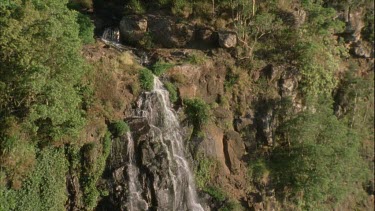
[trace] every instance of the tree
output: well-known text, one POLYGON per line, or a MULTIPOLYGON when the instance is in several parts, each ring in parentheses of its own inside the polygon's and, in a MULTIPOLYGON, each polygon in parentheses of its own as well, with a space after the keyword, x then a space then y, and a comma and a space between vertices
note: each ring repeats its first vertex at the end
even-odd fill
POLYGON ((361 158, 359 151, 360 146, 360 142, 357 134, 334 116, 330 106, 332 103, 322 100, 317 103, 311 104, 307 110, 284 123, 278 134, 279 144, 272 153, 270 164, 271 172, 275 182, 278 186, 278 191, 288 199, 293 200, 304 209, 313 210, 327 208, 328 204, 335 204, 341 201, 355 190, 355 186, 363 181, 367 167, 361 158))

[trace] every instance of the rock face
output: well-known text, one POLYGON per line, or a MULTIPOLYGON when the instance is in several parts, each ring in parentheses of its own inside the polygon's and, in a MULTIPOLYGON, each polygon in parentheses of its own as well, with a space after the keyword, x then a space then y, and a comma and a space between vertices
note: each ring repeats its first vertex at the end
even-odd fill
POLYGON ((136 43, 143 39, 147 31, 148 24, 147 19, 144 18, 140 16, 136 16, 132 15, 134 16, 126 16, 121 20, 119 28, 120 28, 121 37, 124 42, 131 43, 136 43))
POLYGON ((224 148, 227 164, 233 174, 237 174, 241 168, 241 164, 240 160, 242 160, 242 157, 245 153, 245 147, 242 141, 240 134, 234 131, 229 131, 225 134, 224 141, 224 148))
POLYGON ((231 48, 236 47, 237 43, 237 34, 235 32, 229 31, 222 31, 218 32, 219 39, 219 43, 220 47, 227 48, 231 48))
POLYGON ((166 48, 181 48, 193 45, 193 43, 200 46, 218 47, 219 46, 225 48, 234 48, 237 44, 237 36, 235 32, 229 31, 222 31, 218 33, 214 31, 214 29, 204 26, 195 26, 187 22, 180 22, 175 18, 167 16, 153 15, 150 14, 146 16, 130 15, 123 17, 119 25, 122 41, 131 44, 139 45, 147 35, 146 39, 150 39, 155 46, 166 48))
POLYGON ((152 37, 153 41, 158 45, 168 48, 180 48, 185 46, 194 39, 194 26, 187 23, 178 23, 171 18, 167 17, 162 17, 150 15, 148 16, 149 24, 149 32, 152 37))
POLYGON ((373 57, 373 46, 371 46, 371 44, 359 41, 355 43, 354 43, 351 50, 351 53, 359 57, 365 58, 369 58, 373 57))
POLYGON ((154 90, 143 94, 137 104, 138 106, 134 114, 135 119, 128 120, 132 135, 125 136, 120 143, 113 146, 116 152, 111 154, 113 184, 111 196, 114 196, 112 200, 115 207, 120 210, 130 210, 134 211, 143 210, 170 210, 174 211, 185 210, 204 211, 197 199, 194 184, 194 179, 190 170, 189 165, 185 157, 184 147, 180 127, 176 117, 169 104, 168 92, 163 87, 162 83, 158 79, 154 79, 154 90))

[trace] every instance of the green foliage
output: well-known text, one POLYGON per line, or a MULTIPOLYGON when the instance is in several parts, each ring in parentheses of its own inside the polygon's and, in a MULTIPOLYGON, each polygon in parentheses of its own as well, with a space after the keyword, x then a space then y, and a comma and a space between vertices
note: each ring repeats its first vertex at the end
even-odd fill
POLYGON ((156 62, 153 66, 151 67, 152 71, 156 76, 160 76, 161 75, 174 66, 173 64, 168 63, 161 61, 156 62))
POLYGON ((171 10, 173 14, 181 16, 188 16, 189 13, 190 15, 192 8, 192 6, 190 2, 185 0, 172 0, 172 6, 171 10))
POLYGON ((268 173, 268 171, 269 171, 266 163, 265 160, 261 159, 258 159, 253 162, 250 163, 250 166, 248 172, 250 178, 252 178, 252 180, 256 182, 260 182, 264 176, 264 175, 268 173))
POLYGON ((201 65, 204 64, 206 59, 204 55, 201 55, 197 53, 193 53, 189 55, 187 59, 187 62, 191 64, 197 65, 201 65))
POLYGON ((300 68, 300 72, 302 77, 300 89, 307 95, 317 96, 321 94, 330 95, 332 91, 337 84, 337 81, 335 77, 335 73, 338 68, 338 61, 332 54, 325 44, 319 42, 317 41, 311 40, 308 42, 301 42, 297 44, 296 51, 298 55, 298 60, 300 68))
POLYGON ((232 72, 234 71, 229 70, 226 75, 225 78, 224 86, 226 90, 228 90, 232 88, 238 81, 239 79, 239 75, 234 73, 232 72))
POLYGON ((120 137, 124 135, 125 133, 129 131, 129 127, 126 122, 122 121, 122 120, 114 122, 110 125, 110 130, 114 137, 120 137))
POLYGON ((86 15, 79 13, 77 16, 77 22, 79 25, 79 36, 82 41, 83 44, 87 44, 94 43, 94 26, 89 17, 86 15))
POLYGON ((64 151, 60 149, 44 149, 38 153, 37 164, 34 170, 30 172, 27 178, 23 183, 22 188, 18 190, 8 189, 6 187, 0 186, 0 210, 21 210, 30 211, 39 210, 43 211, 56 210, 65 210, 65 204, 67 199, 65 183, 65 176, 68 169, 67 162, 64 155, 64 151))
POLYGON ((168 90, 169 94, 169 98, 172 103, 175 103, 178 99, 177 88, 173 83, 169 82, 165 82, 164 84, 166 89, 168 90))
POLYGON ((238 201, 232 200, 230 200, 226 202, 223 206, 223 207, 220 208, 219 211, 243 211, 244 209, 238 201))
POLYGON ((83 192, 83 201, 86 207, 91 210, 97 206, 98 200, 103 190, 99 190, 97 186, 97 182, 102 175, 105 168, 106 160, 110 153, 111 145, 111 135, 108 131, 101 140, 101 146, 96 143, 92 143, 85 145, 82 149, 83 153, 84 163, 82 171, 80 178, 80 182, 82 186, 83 192))
POLYGON ((322 100, 316 103, 310 101, 308 110, 285 122, 282 127, 279 139, 283 141, 272 153, 270 166, 272 179, 278 186, 278 190, 283 193, 286 198, 293 200, 297 203, 304 209, 327 209, 327 206, 338 203, 351 194, 355 186, 362 181, 367 168, 360 156, 359 151, 360 143, 356 134, 344 124, 337 119, 330 108, 330 102, 322 100), (282 192, 289 188, 292 192, 282 192))
POLYGON ((206 190, 206 188, 212 177, 214 173, 216 165, 215 161, 213 159, 205 157, 205 155, 201 153, 197 155, 197 160, 196 158, 197 163, 195 171, 195 178, 197 187, 201 189, 206 190))
POLYGON ((130 0, 129 6, 128 4, 130 10, 136 14, 144 14, 145 12, 145 10, 140 0, 130 0))
POLYGON ((211 113, 209 105, 205 103, 202 99, 186 99, 188 100, 184 100, 185 108, 185 112, 187 116, 187 121, 188 119, 189 123, 193 125, 197 133, 200 129, 201 129, 203 125, 207 123, 210 117, 211 113))
POLYGON ((154 81, 154 76, 150 70, 146 69, 141 69, 139 75, 139 79, 142 90, 143 89, 147 91, 151 91, 153 89, 154 81))
POLYGON ((13 7, 0 7, 0 49, 0 84, 3 84, 0 95, 2 99, 0 103, 0 123, 8 116, 15 116, 21 121, 25 132, 29 132, 28 138, 47 143, 61 140, 65 137, 77 135, 84 124, 83 114, 80 108, 81 100, 75 86, 80 82, 82 74, 87 70, 80 54, 81 42, 79 38, 79 27, 76 21, 76 12, 66 8, 67 1, 61 1, 47 0, 42 2, 38 1, 13 1, 13 7))
POLYGON ((225 192, 220 188, 213 186, 209 186, 205 188, 204 191, 210 195, 215 200, 221 202, 225 201, 227 198, 227 196, 225 192))
POLYGON ((70 0, 68 4, 68 7, 72 9, 78 10, 87 9, 92 9, 93 7, 93 1, 91 0, 70 0))
POLYGON ((144 48, 146 49, 150 49, 154 47, 153 38, 151 33, 150 32, 146 32, 145 34, 139 42, 139 45, 144 48))
POLYGON ((365 24, 365 26, 363 30, 362 29, 363 38, 368 41, 372 43, 374 43, 374 8, 372 7, 373 8, 368 8, 366 11, 364 20, 365 24))

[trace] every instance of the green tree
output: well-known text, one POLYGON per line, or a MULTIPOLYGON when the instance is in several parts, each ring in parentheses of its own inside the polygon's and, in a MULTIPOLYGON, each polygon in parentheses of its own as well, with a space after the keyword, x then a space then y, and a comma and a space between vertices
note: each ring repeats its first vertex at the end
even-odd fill
POLYGON ((330 205, 338 203, 354 191, 357 184, 363 182, 364 176, 367 168, 361 157, 359 152, 360 146, 360 141, 357 134, 334 116, 330 106, 331 102, 323 101, 319 101, 319 103, 311 104, 306 111, 285 122, 279 132, 278 139, 282 140, 272 153, 270 164, 271 175, 280 192, 288 199, 293 201, 301 206, 301 208, 310 210, 325 209, 330 205))

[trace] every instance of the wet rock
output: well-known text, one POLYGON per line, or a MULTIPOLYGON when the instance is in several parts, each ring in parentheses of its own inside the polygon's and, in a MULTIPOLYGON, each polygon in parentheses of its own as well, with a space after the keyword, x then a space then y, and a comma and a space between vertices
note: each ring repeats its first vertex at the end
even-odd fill
POLYGON ((241 160, 243 156, 245 153, 245 147, 240 135, 240 134, 234 131, 229 131, 225 134, 224 139, 224 149, 226 161, 226 163, 230 170, 233 174, 237 174, 240 170, 242 166, 241 165, 241 160))
POLYGON ((220 31, 218 32, 219 42, 219 46, 223 48, 232 48, 236 47, 237 43, 237 34, 235 32, 231 31, 220 31))
POLYGON ((126 16, 121 19, 119 27, 121 37, 124 42, 131 43, 136 43, 143 39, 143 38, 146 34, 148 25, 148 22, 146 18, 139 16, 131 15, 133 16, 126 16))

